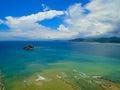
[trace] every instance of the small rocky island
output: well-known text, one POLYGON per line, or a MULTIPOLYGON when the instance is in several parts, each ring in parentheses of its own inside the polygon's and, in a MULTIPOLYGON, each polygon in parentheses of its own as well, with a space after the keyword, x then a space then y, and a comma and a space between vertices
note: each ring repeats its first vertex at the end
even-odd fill
POLYGON ((24 50, 34 50, 35 48, 35 47, 31 45, 28 45, 24 47, 24 50))

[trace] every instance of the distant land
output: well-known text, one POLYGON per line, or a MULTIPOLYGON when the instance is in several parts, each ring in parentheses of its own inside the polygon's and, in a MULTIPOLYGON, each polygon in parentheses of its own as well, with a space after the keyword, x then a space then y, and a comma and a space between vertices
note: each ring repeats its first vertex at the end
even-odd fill
POLYGON ((102 38, 78 38, 70 40, 68 41, 81 42, 93 42, 106 43, 120 43, 120 37, 111 37, 107 38, 109 37, 106 37, 102 38))

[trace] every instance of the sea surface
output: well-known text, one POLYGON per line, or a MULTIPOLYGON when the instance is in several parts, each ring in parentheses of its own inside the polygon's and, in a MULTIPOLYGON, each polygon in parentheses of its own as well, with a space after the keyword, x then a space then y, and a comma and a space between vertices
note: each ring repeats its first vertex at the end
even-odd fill
POLYGON ((120 83, 120 44, 113 44, 93 43, 74 42, 64 41, 0 41, 0 72, 1 70, 4 75, 4 79, 6 84, 6 90, 13 90, 15 90, 11 88, 13 87, 9 85, 10 81, 14 83, 15 79, 22 79, 26 77, 28 77, 34 74, 35 73, 40 72, 53 68, 65 68, 71 69, 69 68, 81 70, 83 72, 88 74, 89 75, 101 75, 105 77, 114 82, 120 83), (36 49, 32 50, 26 50, 22 49, 27 45, 34 45, 36 49), (61 67, 60 65, 54 65, 57 63, 65 63, 65 65, 61 67), (54 66, 50 65, 50 64, 54 64, 52 65, 54 66))

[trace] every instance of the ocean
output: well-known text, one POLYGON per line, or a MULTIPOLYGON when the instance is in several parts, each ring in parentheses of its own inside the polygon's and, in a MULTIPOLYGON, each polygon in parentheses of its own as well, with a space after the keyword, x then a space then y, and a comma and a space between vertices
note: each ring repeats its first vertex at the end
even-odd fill
MULTIPOLYGON (((38 89, 45 86, 45 83, 49 83, 47 81, 42 83, 42 81, 39 81, 43 84, 37 85, 35 88, 37 89, 34 89, 28 85, 24 86, 22 81, 26 82, 29 79, 38 73, 42 74, 54 81, 54 78, 52 78, 52 75, 65 71, 69 73, 68 71, 78 70, 80 72, 84 72, 86 75, 91 76, 103 76, 101 77, 106 79, 104 80, 108 80, 113 83, 117 84, 119 85, 115 87, 119 88, 114 90, 116 90, 120 89, 120 44, 114 44, 94 43, 77 42, 61 41, 0 41, 0 70, 4 76, 4 80, 3 80, 5 88, 5 90, 55 90, 54 87, 50 87, 49 86, 49 84, 44 87, 48 86, 49 88, 46 88, 38 89), (26 50, 22 49, 27 45, 34 45, 36 49, 32 50, 26 50), (52 70, 57 70, 51 74, 50 75, 50 70, 52 73, 52 70), (49 73, 49 76, 45 74, 45 73, 49 73)), ((71 84, 73 81, 73 85, 74 85, 82 90, 89 90, 84 87, 80 86, 79 84, 75 84, 77 81, 71 79, 71 84)), ((70 86, 65 86, 66 90, 72 90, 70 86)), ((98 87, 94 87, 95 89, 88 89, 91 90, 103 90, 101 89, 96 89, 98 87)), ((113 89, 109 89, 105 88, 105 90, 111 90, 113 89)), ((61 80, 59 83, 62 82, 61 80)), ((38 76, 34 77, 37 78, 37 77, 38 76)), ((63 90, 65 89, 60 89, 63 90)))

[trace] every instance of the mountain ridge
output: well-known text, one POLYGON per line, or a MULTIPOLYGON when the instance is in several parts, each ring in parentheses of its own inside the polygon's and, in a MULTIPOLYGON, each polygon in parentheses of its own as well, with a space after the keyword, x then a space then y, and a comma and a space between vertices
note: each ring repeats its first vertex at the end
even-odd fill
POLYGON ((100 38, 78 38, 69 40, 69 41, 80 42, 93 42, 106 43, 120 43, 120 37, 102 37, 100 38))

